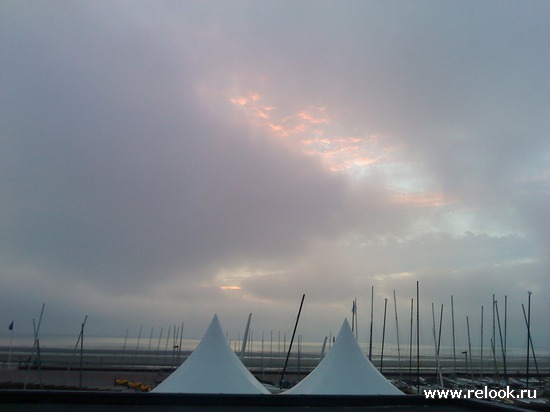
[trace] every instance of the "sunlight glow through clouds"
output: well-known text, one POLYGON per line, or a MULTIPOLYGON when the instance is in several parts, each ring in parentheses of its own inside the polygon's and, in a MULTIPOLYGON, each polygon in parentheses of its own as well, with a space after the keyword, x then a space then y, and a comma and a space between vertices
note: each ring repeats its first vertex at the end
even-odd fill
POLYGON ((455 201, 447 197, 443 193, 431 192, 407 193, 400 192, 402 193, 397 193, 394 197, 394 201, 398 203, 405 204, 410 206, 421 207, 431 207, 444 206, 450 204, 455 201))
POLYGON ((241 290, 241 287, 239 286, 232 285, 230 286, 220 286, 220 289, 225 290, 241 290))
POLYGON ((242 290, 242 282, 249 278, 260 277, 277 273, 282 273, 280 272, 267 272, 261 269, 255 269, 247 267, 237 267, 233 268, 220 270, 216 278, 217 287, 221 290, 234 291, 238 291, 242 290))
POLYGON ((387 156, 389 152, 388 148, 382 147, 382 136, 376 135, 363 137, 356 135, 346 136, 333 121, 327 111, 326 107, 311 107, 286 115, 280 109, 270 105, 261 104, 258 92, 248 95, 228 99, 232 104, 241 110, 242 114, 252 123, 276 137, 281 138, 307 155, 319 157, 327 165, 328 169, 334 172, 345 172, 352 168, 368 166, 383 161, 387 156))
POLYGON ((326 107, 314 107, 302 108, 293 113, 287 114, 277 107, 263 103, 259 93, 251 93, 244 96, 228 99, 250 123, 277 138, 282 139, 285 143, 307 155, 319 158, 331 172, 344 174, 357 178, 368 176, 372 173, 385 177, 384 184, 395 193, 393 200, 398 204, 414 207, 440 207, 454 202, 444 194, 429 190, 424 177, 408 162, 401 157, 401 148, 380 134, 362 135, 360 133, 348 134, 343 126, 338 124, 326 107))

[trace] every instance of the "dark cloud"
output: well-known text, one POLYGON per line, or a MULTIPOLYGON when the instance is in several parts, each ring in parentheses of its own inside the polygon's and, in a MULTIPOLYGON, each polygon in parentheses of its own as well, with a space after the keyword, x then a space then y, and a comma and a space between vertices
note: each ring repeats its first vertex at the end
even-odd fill
MULTIPOLYGON (((269 255, 289 252, 301 243, 295 231, 323 231, 340 194, 339 181, 320 170, 319 166, 302 157, 293 155, 266 141, 254 142, 245 130, 224 124, 195 105, 196 96, 192 87, 193 73, 186 61, 157 51, 149 44, 148 33, 134 32, 131 37, 134 47, 117 31, 103 34, 107 43, 98 46, 64 20, 60 27, 53 27, 47 32, 50 38, 75 35, 84 37, 66 39, 73 47, 40 38, 35 40, 43 43, 33 58, 40 60, 26 67, 26 81, 18 83, 16 93, 22 102, 9 109, 25 116, 26 120, 8 118, 8 127, 13 123, 13 131, 6 136, 6 145, 11 152, 13 166, 4 177, 14 219, 8 221, 8 236, 15 253, 31 250, 40 257, 63 263, 74 275, 109 280, 109 288, 131 287, 152 276, 172 276, 184 266, 187 277, 200 266, 229 255, 269 255)), ((15 56, 28 53, 30 41, 21 43, 15 56)))

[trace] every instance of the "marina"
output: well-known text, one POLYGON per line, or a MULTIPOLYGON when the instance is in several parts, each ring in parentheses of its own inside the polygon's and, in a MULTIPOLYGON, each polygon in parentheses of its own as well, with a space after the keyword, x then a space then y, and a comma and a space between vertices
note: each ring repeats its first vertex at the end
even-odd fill
MULTIPOLYGON (((37 390, 67 390, 127 393, 148 392, 165 379, 192 353, 192 349, 161 351, 147 349, 131 350, 100 348, 85 349, 82 355, 82 369, 80 369, 80 354, 69 348, 41 348, 40 363, 29 364, 32 347, 12 347, 11 363, 7 364, 9 347, 0 347, 0 390, 37 390)), ((462 356, 456 364, 458 374, 454 374, 453 357, 443 353, 439 358, 439 367, 445 388, 476 388, 484 386, 502 388, 508 385, 515 388, 527 388, 525 361, 519 354, 507 357, 507 376, 503 375, 504 368, 499 363, 497 375, 489 358, 483 359, 474 356, 471 363, 462 356)), ((277 386, 281 377, 286 357, 285 351, 275 352, 252 350, 243 359, 244 364, 260 382, 277 386)), ((384 376, 406 393, 413 394, 418 393, 416 364, 410 369, 409 359, 400 358, 391 350, 386 353, 384 360, 384 376)), ((321 345, 304 345, 314 349, 298 353, 294 351, 289 358, 283 387, 290 387, 304 378, 319 364, 321 345)), ((543 354, 537 358, 538 371, 534 368, 530 370, 529 387, 536 390, 539 403, 548 397, 548 385, 550 374, 550 356, 543 354)), ((421 352, 420 379, 420 390, 439 387, 438 369, 435 357, 429 354, 429 347, 425 347, 421 352)), ((372 361, 376 368, 380 368, 380 357, 374 357, 372 361)), ((196 345, 197 341, 186 341, 183 346, 196 345)))
MULTIPOLYGON (((287 334, 278 331, 274 342, 272 330, 267 341, 263 330, 259 342, 254 340, 254 332, 250 327, 252 313, 248 318, 242 339, 231 340, 227 331, 223 333, 216 314, 202 341, 183 338, 184 324, 171 326, 163 337, 162 327, 157 340, 152 327, 148 338, 142 338, 143 325, 139 329, 138 337, 128 338, 128 329, 123 340, 85 337, 86 316, 75 344, 71 345, 69 339, 45 337, 41 344, 39 332, 45 303, 42 307, 38 323, 33 319, 35 330, 32 347, 18 340, 14 346, 11 334, 9 346, 0 346, 0 390, 8 391, 19 390, 137 393, 155 392, 156 387, 166 387, 165 380, 175 393, 219 393, 217 388, 207 389, 200 384, 193 390, 199 375, 204 383, 209 382, 216 369, 222 364, 248 375, 244 379, 267 393, 292 393, 306 382, 316 382, 314 376, 336 373, 331 383, 323 383, 324 389, 334 388, 334 383, 352 379, 333 394, 343 394, 357 382, 346 374, 364 361, 366 369, 357 376, 359 393, 363 392, 370 375, 379 375, 391 391, 398 389, 397 393, 421 396, 427 391, 445 389, 499 391, 503 388, 528 391, 529 399, 490 399, 536 410, 547 406, 550 393, 550 355, 544 352, 536 354, 531 338, 529 319, 522 304, 528 335, 526 357, 522 348, 506 347, 506 328, 502 329, 497 304, 493 297, 493 336, 489 352, 483 345, 483 307, 481 307, 481 346, 472 345, 469 318, 467 317, 467 346, 456 346, 453 297, 451 295, 452 346, 441 346, 441 338, 444 304, 440 308, 437 326, 435 306, 432 302, 432 329, 433 345, 420 345, 418 305, 414 324, 414 299, 411 299, 409 343, 400 345, 396 299, 394 290, 394 308, 397 344, 385 344, 388 299, 385 299, 381 346, 372 343, 372 305, 371 310, 371 329, 369 343, 359 344, 356 299, 352 304, 351 328, 346 319, 337 337, 325 338, 323 342, 304 342, 302 335, 296 333, 305 296, 303 295, 291 338, 287 342, 287 334), (174 382, 174 376, 188 368, 187 382, 174 382), (321 373, 324 358, 332 358, 332 366, 321 373), (357 361, 352 361, 349 355, 357 350, 357 361), (500 354, 498 350, 496 335, 500 341, 500 354), (416 342, 412 339, 416 325, 416 342)), ((228 381, 218 389, 224 393, 228 381)), ((417 281, 417 302, 420 288, 417 281)), ((506 327, 506 309, 503 322, 506 327)), ((311 394, 319 394, 315 388, 311 394)))

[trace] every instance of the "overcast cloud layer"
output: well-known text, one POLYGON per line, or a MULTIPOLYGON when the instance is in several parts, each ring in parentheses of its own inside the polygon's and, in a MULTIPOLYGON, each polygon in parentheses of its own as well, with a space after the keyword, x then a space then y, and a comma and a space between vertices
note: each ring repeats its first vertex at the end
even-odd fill
POLYGON ((467 314, 477 332, 482 304, 489 323, 493 293, 501 306, 507 295, 511 345, 524 345, 526 331, 521 306, 533 291, 534 344, 550 350, 548 327, 550 278, 550 78, 550 4, 542 1, 224 2, 219 1, 153 2, 3 2, 0 6, 0 319, 6 326, 15 318, 19 334, 29 333, 44 301, 47 307, 42 331, 53 334, 75 333, 86 314, 91 335, 121 336, 125 330, 185 322, 187 337, 200 337, 215 311, 230 334, 243 327, 248 313, 253 312, 255 330, 291 330, 302 292, 307 294, 301 330, 305 340, 318 340, 338 328, 357 297, 365 342, 371 286, 375 287, 376 336, 380 335, 384 299, 396 292, 404 331, 417 279, 420 283, 424 344, 430 344, 432 302, 445 305, 445 322, 450 324, 450 297, 452 293, 463 342, 467 314))

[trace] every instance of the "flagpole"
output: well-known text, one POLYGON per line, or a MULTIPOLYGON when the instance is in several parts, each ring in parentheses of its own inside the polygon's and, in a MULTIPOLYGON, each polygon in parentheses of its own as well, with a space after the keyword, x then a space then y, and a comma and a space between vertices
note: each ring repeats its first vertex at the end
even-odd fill
POLYGON ((10 336, 10 341, 9 352, 8 361, 7 363, 8 369, 11 362, 12 349, 13 337, 13 329, 14 321, 13 319, 11 323, 9 326, 10 336))

